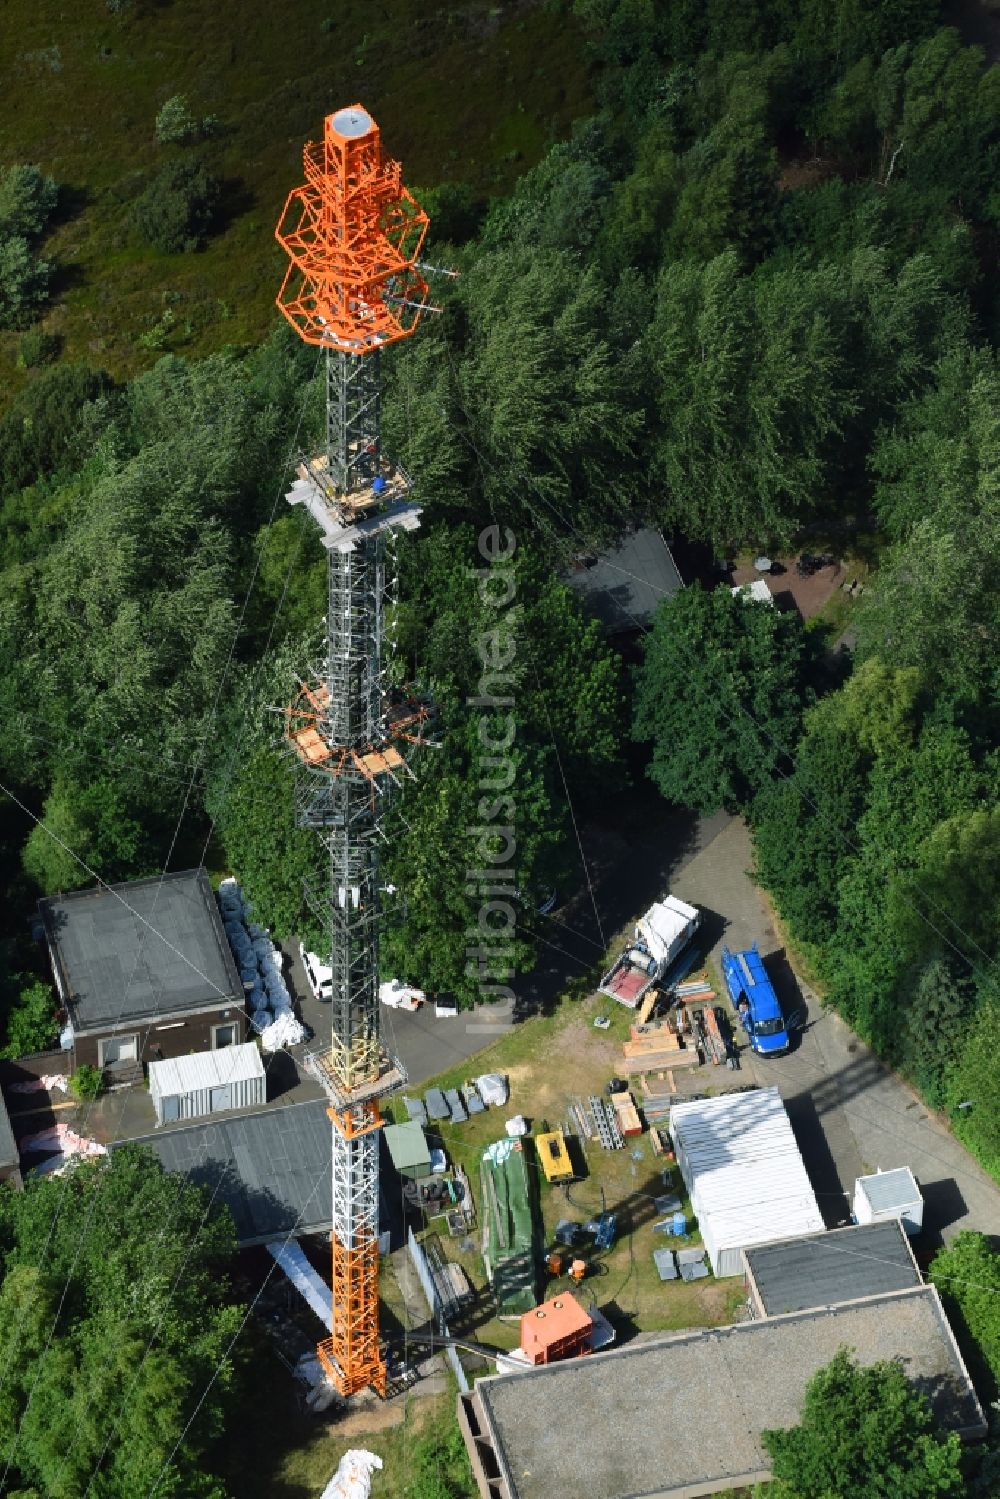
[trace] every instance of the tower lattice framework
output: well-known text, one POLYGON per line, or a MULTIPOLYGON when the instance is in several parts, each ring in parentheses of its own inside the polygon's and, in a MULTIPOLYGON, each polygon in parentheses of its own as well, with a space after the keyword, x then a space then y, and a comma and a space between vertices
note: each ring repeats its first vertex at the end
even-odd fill
POLYGON ((409 498, 410 480, 382 451, 380 427, 380 349, 414 332, 426 304, 427 286, 416 266, 428 219, 402 185, 400 165, 384 156, 378 127, 363 106, 353 105, 326 117, 323 140, 304 147, 305 183, 290 193, 275 235, 291 259, 277 305, 305 341, 326 348, 327 425, 324 451, 300 462, 288 502, 306 507, 328 552, 328 605, 325 661, 285 711, 285 734, 297 762, 296 820, 322 837, 329 856, 329 890, 307 894, 329 929, 332 980, 330 1049, 310 1053, 305 1064, 325 1087, 333 1129, 332 1334, 317 1349, 326 1373, 344 1396, 370 1386, 385 1395, 386 1371, 378 1335, 378 1139, 381 1099, 405 1080, 402 1069, 383 1047, 379 1019, 380 843, 388 794, 407 772, 406 749, 419 738, 426 710, 411 698, 387 692, 383 656, 384 615, 395 535, 418 526, 420 510, 409 498))

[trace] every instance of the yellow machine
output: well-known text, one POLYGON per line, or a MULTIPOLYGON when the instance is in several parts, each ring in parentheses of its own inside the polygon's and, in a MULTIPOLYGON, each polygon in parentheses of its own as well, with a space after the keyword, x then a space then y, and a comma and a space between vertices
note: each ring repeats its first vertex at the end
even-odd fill
POLYGON ((549 1183, 556 1184, 573 1180, 575 1175, 564 1136, 560 1129, 535 1136, 535 1146, 545 1177, 549 1183))

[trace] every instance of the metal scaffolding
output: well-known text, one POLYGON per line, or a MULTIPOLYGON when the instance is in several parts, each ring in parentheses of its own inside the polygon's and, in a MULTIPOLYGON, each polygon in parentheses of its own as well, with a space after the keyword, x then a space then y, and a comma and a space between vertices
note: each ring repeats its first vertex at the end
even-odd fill
POLYGON ((420 510, 409 498, 410 478, 381 453, 379 348, 414 332, 428 291, 414 266, 427 226, 426 216, 402 186, 399 165, 383 156, 378 127, 359 104, 326 118, 323 143, 305 146, 306 183, 289 196, 276 235, 292 260, 277 303, 304 340, 326 348, 327 429, 324 451, 300 462, 288 502, 307 508, 329 553, 326 659, 285 711, 285 737, 297 761, 296 820, 322 837, 329 855, 329 891, 310 897, 329 928, 332 993, 330 1045, 307 1056, 306 1066, 325 1088, 333 1130, 333 1305, 331 1334, 317 1352, 336 1389, 346 1396, 369 1386, 385 1394, 386 1372, 378 1332, 378 1137, 381 1099, 405 1080, 402 1068, 383 1047, 379 1021, 380 846, 388 795, 408 772, 407 748, 420 739, 426 707, 386 688, 383 625, 394 535, 418 526, 420 510))

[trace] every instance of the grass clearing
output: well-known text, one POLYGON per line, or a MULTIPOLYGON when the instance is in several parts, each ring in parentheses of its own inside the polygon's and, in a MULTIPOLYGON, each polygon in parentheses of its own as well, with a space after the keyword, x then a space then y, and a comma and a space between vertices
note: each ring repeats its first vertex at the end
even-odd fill
MULTIPOLYGON (((616 1324, 620 1337, 648 1331, 719 1325, 728 1322, 743 1297, 742 1280, 661 1283, 651 1256, 655 1247, 681 1247, 686 1242, 653 1230, 658 1216, 653 1199, 668 1192, 680 1195, 694 1233, 688 1243, 700 1243, 679 1171, 673 1167, 671 1186, 664 1181, 665 1159, 654 1154, 648 1131, 618 1151, 604 1151, 597 1141, 571 1143, 583 1178, 567 1187, 548 1184, 530 1151, 531 1168, 536 1175, 547 1250, 553 1246, 555 1225, 562 1217, 584 1222, 606 1208, 618 1214, 618 1239, 578 1292, 585 1304, 595 1300, 616 1324)), ((479 1161, 484 1147, 504 1135, 504 1120, 519 1111, 527 1117, 533 1131, 562 1126, 571 1099, 603 1092, 608 1079, 619 1071, 622 1045, 634 1013, 598 994, 582 999, 565 997, 552 1014, 523 1022, 473 1058, 450 1069, 426 1086, 456 1087, 480 1072, 497 1071, 508 1076, 511 1097, 505 1109, 491 1109, 460 1126, 444 1122, 428 1128, 440 1134, 450 1159, 466 1171, 476 1196, 477 1220, 481 1212, 479 1161), (594 1030, 593 1017, 607 1014, 613 1023, 608 1031, 594 1030)), ((476 1248, 462 1252, 459 1239, 449 1239, 444 1217, 430 1220, 428 1231, 438 1233, 447 1257, 462 1264, 478 1294, 474 1308, 460 1330, 487 1344, 510 1349, 519 1342, 519 1319, 496 1317, 479 1250, 481 1223, 472 1233, 476 1248)), ((546 1279, 546 1295, 571 1286, 568 1279, 546 1279)), ((397 1121, 406 1117, 400 1100, 392 1105, 397 1121)))
MULTIPOLYGON (((63 357, 108 369, 116 377, 129 376, 172 349, 199 356, 228 344, 257 343, 276 323, 274 300, 285 266, 272 232, 288 192, 300 182, 302 144, 320 134, 322 117, 334 106, 362 99, 380 123, 389 152, 403 160, 406 182, 416 186, 458 179, 485 193, 503 191, 592 105, 579 30, 565 7, 528 0, 502 8, 475 0, 453 5, 404 0, 301 0, 282 5, 246 0, 237 9, 190 0, 142 1, 122 15, 111 15, 101 0, 68 9, 52 0, 6 0, 0 48, 5 85, 0 104, 0 163, 34 162, 56 178, 63 190, 59 221, 43 243, 42 255, 57 264, 53 304, 42 326, 63 338, 63 357), (226 227, 197 254, 162 255, 138 244, 129 226, 130 206, 156 168, 190 147, 157 146, 153 122, 163 102, 179 92, 187 97, 195 117, 218 116, 221 131, 199 148, 224 184, 226 227)), ((0 355, 11 394, 28 378, 14 367, 18 334, 0 334, 0 355)))

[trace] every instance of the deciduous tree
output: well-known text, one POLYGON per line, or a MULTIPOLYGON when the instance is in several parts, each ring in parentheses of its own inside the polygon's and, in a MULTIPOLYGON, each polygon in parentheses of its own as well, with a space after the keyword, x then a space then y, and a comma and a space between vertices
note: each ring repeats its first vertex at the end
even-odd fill
POLYGON ((648 775, 667 799, 704 813, 745 807, 780 768, 788 768, 810 693, 806 679, 807 655, 799 619, 721 587, 707 592, 693 585, 664 601, 659 608, 636 683, 633 737, 653 743, 648 775))
POLYGON ((942 1433, 934 1422, 929 1401, 909 1383, 900 1364, 885 1362, 862 1368, 845 1348, 809 1381, 804 1398, 801 1423, 792 1429, 764 1431, 762 1438, 771 1460, 779 1494, 790 1499, 879 1499, 889 1493, 901 1499, 930 1499, 934 1496, 958 1496, 964 1492, 958 1435, 942 1433))

